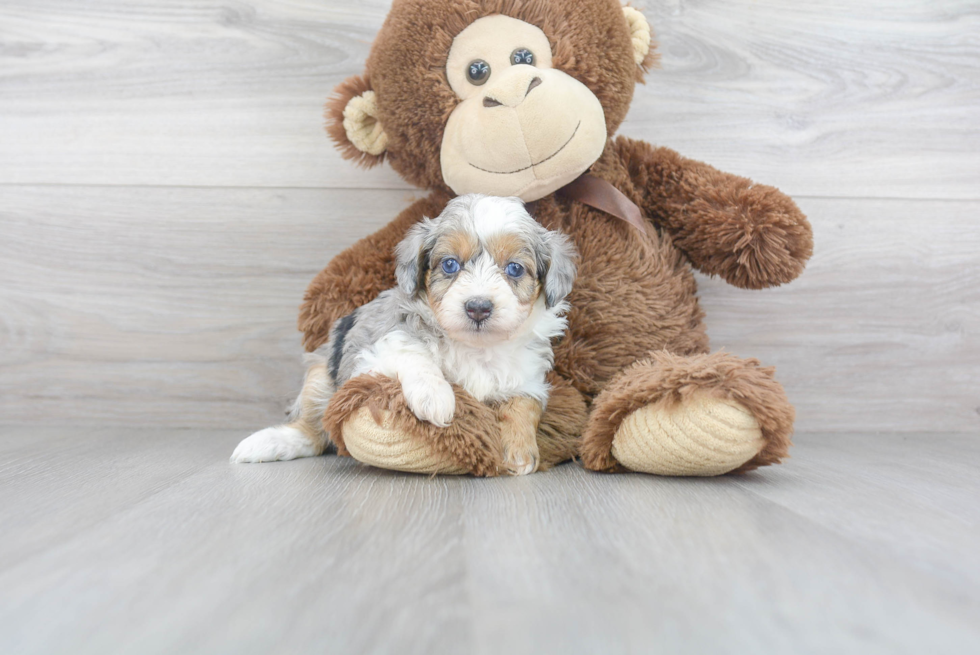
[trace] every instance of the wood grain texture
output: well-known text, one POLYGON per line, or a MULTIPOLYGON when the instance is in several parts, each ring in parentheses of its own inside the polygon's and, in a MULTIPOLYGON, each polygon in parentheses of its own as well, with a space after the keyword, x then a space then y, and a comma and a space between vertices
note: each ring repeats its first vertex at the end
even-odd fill
POLYGON ((980 459, 980 440, 973 434, 935 436, 921 433, 883 435, 825 434, 802 435, 798 440, 802 446, 794 456, 793 466, 773 468, 756 479, 744 479, 747 488, 790 511, 806 514, 810 519, 840 535, 909 562, 924 572, 980 589, 980 563, 973 545, 958 538, 963 531, 980 536, 980 508, 972 499, 980 497, 980 476, 976 475, 980 459), (846 495, 856 500, 853 504, 839 501, 846 495), (886 438, 893 438, 895 443, 881 444, 886 438))
MULTIPOLYGON (((361 72, 370 44, 390 5, 385 0, 304 2, 163 0, 156 2, 43 0, 0 5, 0 183, 47 184, 177 185, 343 188, 406 188, 389 168, 364 173, 341 160, 323 136, 321 110, 326 96, 344 77, 361 72)), ((980 9, 973 0, 879 0, 857 3, 833 0, 806 3, 748 0, 638 2, 649 18, 661 43, 662 65, 637 92, 632 111, 621 131, 800 195, 980 199, 980 9)))
POLYGON ((330 258, 354 241, 388 222, 410 199, 408 192, 385 192, 382 201, 365 206, 363 192, 352 191, 123 188, 10 187, 0 217, 4 235, 0 248, 0 410, 4 422, 33 421, 94 425, 245 426, 278 420, 302 378, 301 348, 295 320, 306 285, 330 258))
POLYGON ((793 653, 968 653, 980 649, 978 563, 980 532, 975 508, 977 439, 939 434, 801 436, 795 458, 784 466, 738 478, 699 480, 589 473, 574 464, 524 478, 483 480, 398 474, 331 457, 258 465, 231 465, 225 459, 240 435, 226 431, 153 431, 138 439, 126 429, 88 434, 72 453, 56 456, 69 434, 59 430, 26 429, 0 432, 0 443, 18 443, 18 456, 0 471, 0 508, 4 554, 0 559, 0 653, 211 653, 325 652, 336 653, 625 653, 632 652, 793 653))
MULTIPOLYGON (((189 189, 62 187, 10 187, 0 217, 4 233, 0 253, 0 416, 5 423, 34 422, 53 424, 256 428, 278 421, 302 379, 300 338, 295 329, 296 310, 308 281, 332 255, 391 219, 411 198, 403 191, 372 192, 366 204, 363 191, 189 189)), ((702 296, 713 346, 776 365, 805 430, 977 431, 980 419, 980 235, 974 225, 980 202, 808 199, 800 203, 815 225, 816 253, 803 277, 785 288, 747 292, 701 276, 702 296)))
POLYGON ((778 374, 798 412, 798 426, 805 430, 909 431, 939 429, 975 432, 980 428, 980 253, 980 231, 976 230, 980 204, 967 202, 801 199, 799 203, 814 224, 815 253, 803 276, 785 287, 761 292, 738 290, 716 279, 699 281, 712 345, 777 366, 778 374))

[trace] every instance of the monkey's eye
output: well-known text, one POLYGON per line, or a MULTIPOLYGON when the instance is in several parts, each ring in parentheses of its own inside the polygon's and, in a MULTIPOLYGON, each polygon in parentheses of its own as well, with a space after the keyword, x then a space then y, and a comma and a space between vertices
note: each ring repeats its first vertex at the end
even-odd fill
POLYGON ((510 262, 507 266, 505 270, 506 274, 511 277, 515 278, 519 278, 524 275, 525 270, 523 266, 515 262, 510 262))
POLYGON ((453 275, 457 273, 460 269, 460 263, 455 259, 451 258, 447 258, 441 261, 441 266, 442 270, 448 275, 453 275))
POLYGON ((469 64, 467 71, 467 77, 471 84, 478 86, 485 84, 489 77, 491 72, 489 64, 482 60, 475 60, 469 64))
POLYGON ((534 64, 534 56, 532 52, 525 48, 519 48, 512 53, 511 58, 512 65, 517 65, 521 64, 532 65, 534 64))

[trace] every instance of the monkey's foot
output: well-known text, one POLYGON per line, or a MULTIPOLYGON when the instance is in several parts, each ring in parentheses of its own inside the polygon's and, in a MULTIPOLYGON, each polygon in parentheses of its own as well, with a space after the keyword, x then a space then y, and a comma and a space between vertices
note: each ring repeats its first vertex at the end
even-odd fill
POLYGON ((755 360, 744 360, 722 353, 684 357, 661 351, 630 367, 612 381, 596 399, 583 440, 582 454, 585 467, 595 470, 628 470, 663 475, 686 476, 713 476, 731 472, 744 472, 764 465, 777 463, 788 454, 794 412, 781 387, 772 377, 773 370, 760 367, 755 360))
POLYGON ((614 436, 610 452, 619 463, 630 470, 660 475, 681 476, 712 476, 724 474, 745 464, 761 450, 765 442, 758 422, 746 408, 738 403, 700 395, 691 398, 676 406, 648 405, 633 412, 624 419, 614 436))
POLYGON ((387 469, 426 474, 472 474, 478 476, 495 476, 501 474, 503 457, 501 437, 494 412, 458 387, 454 387, 456 398, 456 412, 451 424, 444 428, 418 419, 408 405, 399 382, 382 376, 366 375, 349 380, 332 398, 324 416, 324 428, 338 448, 338 454, 351 456, 364 463, 387 469))
POLYGON ((344 444, 349 454, 360 462, 380 468, 424 474, 446 474, 457 475, 469 473, 468 469, 454 461, 452 457, 436 448, 422 435, 401 428, 390 411, 382 410, 377 422, 369 409, 363 406, 344 422, 342 428, 344 444))

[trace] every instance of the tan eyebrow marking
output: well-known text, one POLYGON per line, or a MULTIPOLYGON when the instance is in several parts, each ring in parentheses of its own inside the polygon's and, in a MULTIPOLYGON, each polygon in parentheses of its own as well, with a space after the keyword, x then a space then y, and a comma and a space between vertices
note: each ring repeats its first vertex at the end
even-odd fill
POLYGON ((499 267, 504 270, 509 262, 515 262, 522 265, 525 270, 525 274, 519 278, 515 279, 502 273, 513 288, 520 302, 525 305, 535 302, 540 292, 540 283, 537 277, 533 254, 527 243, 517 234, 504 232, 493 236, 487 239, 486 244, 487 249, 499 267))
POLYGON ((479 243, 475 236, 464 231, 454 231, 441 238, 433 249, 431 259, 434 265, 447 257, 456 258, 462 264, 474 258, 480 251, 479 243))

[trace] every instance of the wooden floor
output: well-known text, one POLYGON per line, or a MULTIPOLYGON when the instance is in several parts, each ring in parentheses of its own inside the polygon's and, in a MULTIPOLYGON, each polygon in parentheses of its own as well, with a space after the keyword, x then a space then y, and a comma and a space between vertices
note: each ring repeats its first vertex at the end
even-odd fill
POLYGON ((380 471, 335 456, 263 465, 231 465, 227 460, 239 432, 14 429, 0 431, 0 653, 17 653, 527 653, 980 653, 980 442, 975 435, 801 435, 790 463, 745 476, 699 480, 588 473, 573 463, 544 474, 514 479, 431 478, 380 471))

